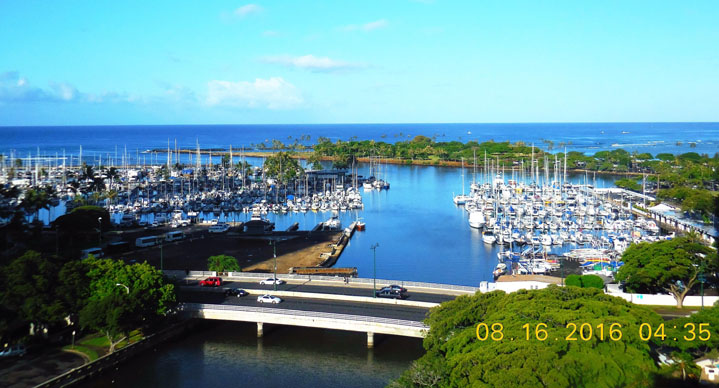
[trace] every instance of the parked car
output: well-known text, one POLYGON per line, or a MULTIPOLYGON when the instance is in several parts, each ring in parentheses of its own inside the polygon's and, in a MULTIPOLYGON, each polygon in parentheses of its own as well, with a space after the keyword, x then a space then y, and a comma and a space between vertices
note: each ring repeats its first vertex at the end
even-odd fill
POLYGON ((249 295, 249 293, 243 289, 237 288, 230 288, 225 290, 225 292, 224 292, 226 296, 232 296, 241 297, 249 295))
POLYGON ((201 286, 210 286, 214 287, 223 285, 222 284, 222 279, 219 277, 209 277, 205 279, 200 281, 199 284, 201 286))
POLYGON ((271 285, 275 284, 280 285, 287 283, 285 281, 280 279, 274 278, 267 278, 269 279, 264 279, 260 281, 260 284, 263 285, 271 285))
POLYGON ((401 292, 402 293, 406 293, 407 291, 407 289, 398 285, 391 285, 389 286, 384 287, 381 289, 389 289, 393 291, 401 292))
POLYGON ((281 298, 274 296, 266 294, 267 295, 258 296, 257 301, 257 302, 262 303, 268 303, 277 304, 282 302, 283 301, 281 298))
POLYGON ((17 356, 21 357, 25 355, 26 353, 26 348, 22 345, 13 345, 15 346, 6 347, 1 350, 0 351, 0 357, 10 357, 17 356))
POLYGON ((392 290, 388 288, 383 288, 383 289, 376 291, 375 294, 378 297, 388 298, 399 299, 404 299, 408 297, 409 296, 405 293, 401 292, 392 290))
POLYGON ((208 230, 209 233, 223 233, 228 231, 230 227, 230 225, 225 223, 218 223, 218 224, 210 226, 208 230))

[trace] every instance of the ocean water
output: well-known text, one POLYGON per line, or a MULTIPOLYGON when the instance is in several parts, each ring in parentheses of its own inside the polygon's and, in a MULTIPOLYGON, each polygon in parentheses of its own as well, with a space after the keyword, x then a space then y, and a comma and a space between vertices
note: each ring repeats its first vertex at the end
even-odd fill
POLYGON ((435 137, 437 141, 523 141, 548 151, 550 141, 554 143, 551 152, 560 152, 564 149, 592 154, 598 151, 622 148, 629 151, 648 152, 654 155, 664 152, 677 154, 691 151, 713 155, 719 151, 719 123, 538 123, 516 124, 353 124, 299 125, 185 125, 163 126, 77 126, 55 127, 0 127, 0 154, 9 155, 12 150, 15 156, 24 158, 38 155, 53 156, 64 152, 77 155, 82 145, 84 159, 90 162, 101 156, 106 160, 126 151, 132 161, 137 157, 149 163, 153 158, 140 152, 150 149, 166 149, 169 141, 171 149, 177 143, 178 147, 195 149, 198 141, 201 148, 250 148, 255 144, 269 144, 273 138, 289 144, 303 135, 309 135, 309 139, 299 142, 306 145, 314 144, 319 137, 347 140, 354 138, 361 140, 372 139, 390 142, 409 139, 417 135, 435 137))

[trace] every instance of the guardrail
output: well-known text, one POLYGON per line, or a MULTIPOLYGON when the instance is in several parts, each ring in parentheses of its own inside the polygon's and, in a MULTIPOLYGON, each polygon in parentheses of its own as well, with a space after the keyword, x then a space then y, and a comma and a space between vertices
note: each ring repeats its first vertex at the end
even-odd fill
MULTIPOLYGON (((473 293, 478 291, 479 287, 412 281, 384 279, 376 279, 377 284, 396 284, 405 287, 425 288, 473 293)), ((317 281, 335 282, 340 283, 355 284, 372 285, 376 281, 372 278, 358 278, 337 276, 315 275, 283 274, 278 274, 278 278, 286 280, 317 281)), ((180 279, 190 277, 217 276, 216 272, 202 271, 189 271, 165 270, 164 273, 168 276, 180 279)), ((272 277, 273 273, 235 272, 229 272, 225 278, 238 278, 261 279, 272 277)))
POLYGON ((260 313, 275 314, 287 316, 298 316, 316 318, 321 318, 385 324, 414 327, 428 330, 430 328, 421 322, 368 316, 308 311, 300 310, 278 309, 248 306, 207 304, 191 303, 185 303, 181 305, 183 311, 220 310, 227 310, 241 312, 260 313))

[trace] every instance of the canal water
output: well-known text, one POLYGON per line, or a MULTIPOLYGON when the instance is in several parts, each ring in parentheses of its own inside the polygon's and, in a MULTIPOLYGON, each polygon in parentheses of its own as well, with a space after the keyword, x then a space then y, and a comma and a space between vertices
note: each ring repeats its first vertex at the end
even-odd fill
POLYGON ((397 378, 412 362, 423 354, 421 339, 390 336, 376 336, 375 349, 366 349, 366 334, 306 328, 266 325, 264 338, 256 338, 256 325, 236 322, 208 322, 204 327, 178 340, 159 346, 156 350, 147 352, 121 365, 117 368, 80 385, 87 388, 112 386, 133 388, 154 387, 291 387, 295 388, 337 386, 345 388, 360 387, 383 387, 390 381, 397 378))

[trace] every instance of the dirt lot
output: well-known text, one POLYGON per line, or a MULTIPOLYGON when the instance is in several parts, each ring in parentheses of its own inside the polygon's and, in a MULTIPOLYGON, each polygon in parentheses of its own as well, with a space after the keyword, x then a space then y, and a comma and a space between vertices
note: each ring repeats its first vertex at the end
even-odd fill
MULTIPOLYGON (((311 234, 307 232, 279 232, 272 236, 254 238, 248 236, 244 236, 231 228, 227 233, 214 235, 201 228, 185 230, 188 236, 185 240, 163 244, 162 249, 159 247, 143 248, 133 251, 110 255, 111 257, 140 262, 146 261, 160 268, 161 263, 160 254, 162 250, 162 268, 180 270, 207 270, 207 258, 214 255, 224 254, 236 257, 243 271, 271 272, 273 268, 273 249, 269 240, 276 240, 278 273, 287 273, 290 267, 318 265, 321 261, 319 253, 331 251, 327 246, 338 239, 341 232, 315 232, 311 234)), ((133 233, 123 236, 123 240, 130 241, 134 249, 134 238, 141 236, 133 233)), ((151 231, 141 235, 160 234, 164 231, 151 231)))

